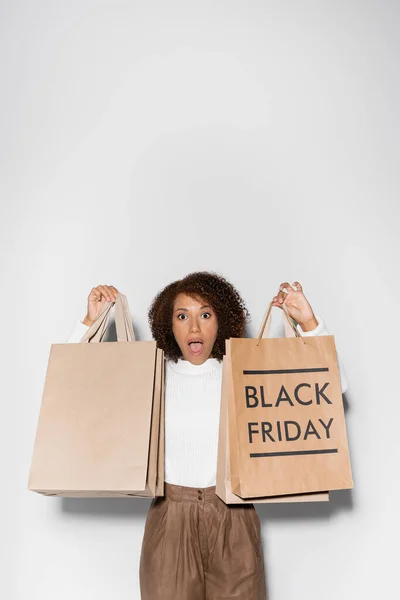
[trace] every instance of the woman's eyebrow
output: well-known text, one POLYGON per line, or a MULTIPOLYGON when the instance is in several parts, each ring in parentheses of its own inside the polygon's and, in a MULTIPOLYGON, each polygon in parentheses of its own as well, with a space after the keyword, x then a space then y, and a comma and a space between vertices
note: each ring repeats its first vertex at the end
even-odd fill
MULTIPOLYGON (((186 308, 179 308, 175 309, 175 312, 179 310, 185 311, 188 312, 188 309, 186 308)), ((201 311, 204 308, 211 308, 210 305, 203 305, 205 306, 201 306, 200 309, 201 311)))

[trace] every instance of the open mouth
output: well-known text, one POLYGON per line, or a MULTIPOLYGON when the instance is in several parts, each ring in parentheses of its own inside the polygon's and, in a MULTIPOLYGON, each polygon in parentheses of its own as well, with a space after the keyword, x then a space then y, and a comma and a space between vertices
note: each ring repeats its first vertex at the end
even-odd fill
POLYGON ((188 344, 190 352, 194 355, 198 355, 202 352, 203 348, 203 342, 202 342, 199 340, 194 340, 196 341, 192 341, 188 344))

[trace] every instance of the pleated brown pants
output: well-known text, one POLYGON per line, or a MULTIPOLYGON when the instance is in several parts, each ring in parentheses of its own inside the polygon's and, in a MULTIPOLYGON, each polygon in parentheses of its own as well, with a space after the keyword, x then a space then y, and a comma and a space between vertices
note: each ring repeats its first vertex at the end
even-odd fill
POLYGON ((241 505, 226 505, 215 493, 215 486, 201 489, 174 485, 165 483, 165 496, 153 499, 147 516, 140 559, 140 578, 141 600, 266 600, 266 587, 259 518, 253 504, 241 505))

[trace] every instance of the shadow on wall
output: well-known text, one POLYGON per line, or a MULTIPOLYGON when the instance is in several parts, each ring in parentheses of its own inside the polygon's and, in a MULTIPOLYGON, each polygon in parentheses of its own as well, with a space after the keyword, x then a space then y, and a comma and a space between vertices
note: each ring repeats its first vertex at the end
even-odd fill
POLYGON ((353 490, 338 490, 330 492, 329 502, 291 503, 268 505, 263 504, 255 506, 259 515, 261 523, 282 520, 313 520, 318 519, 322 521, 326 521, 336 513, 343 511, 348 511, 353 509, 353 490))
POLYGON ((152 499, 144 498, 63 498, 61 500, 61 511, 75 516, 94 517, 103 517, 126 518, 131 517, 135 518, 145 519, 152 499))

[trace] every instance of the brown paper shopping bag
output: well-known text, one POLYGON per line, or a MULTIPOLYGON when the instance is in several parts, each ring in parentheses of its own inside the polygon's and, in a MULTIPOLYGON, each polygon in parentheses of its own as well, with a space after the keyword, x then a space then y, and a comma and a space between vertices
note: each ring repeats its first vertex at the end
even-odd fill
POLYGON ((260 503, 323 502, 329 501, 329 492, 323 492, 269 496, 244 499, 232 492, 231 477, 229 435, 228 410, 228 401, 229 389, 232 385, 229 364, 224 356, 223 363, 222 388, 221 393, 220 418, 218 446, 217 476, 216 485, 216 494, 227 504, 260 503))
POLYGON ((129 309, 126 297, 119 293, 115 305, 115 320, 118 342, 103 342, 109 319, 112 303, 106 303, 101 313, 78 344, 52 344, 45 381, 30 472, 28 489, 44 494, 75 497, 97 497, 131 496, 152 497, 164 494, 164 354, 153 341, 135 341, 129 309))
MULTIPOLYGON (((224 356, 223 360, 222 379, 219 432, 216 489, 216 494, 227 504, 258 503, 279 503, 302 502, 316 502, 329 501, 329 492, 318 492, 307 494, 297 494, 263 497, 244 499, 232 492, 231 478, 230 457, 228 409, 228 397, 232 392, 232 375, 230 367, 230 362, 224 356)), ((268 338, 271 324, 271 316, 269 310, 263 324, 263 336, 268 338)), ((288 337, 293 337, 294 333, 292 328, 286 320, 285 323, 285 335, 288 337)))
POLYGON ((271 310, 272 302, 256 339, 232 338, 226 341, 226 359, 231 370, 232 389, 228 396, 228 410, 231 480, 233 493, 245 498, 307 493, 349 488, 353 487, 336 350, 333 336, 300 337, 285 308, 286 316, 297 337, 262 339, 263 328, 271 310))

